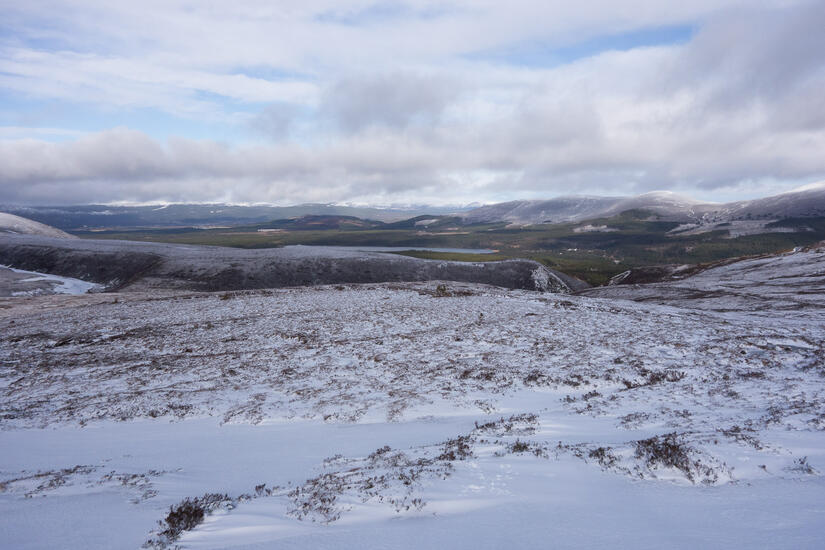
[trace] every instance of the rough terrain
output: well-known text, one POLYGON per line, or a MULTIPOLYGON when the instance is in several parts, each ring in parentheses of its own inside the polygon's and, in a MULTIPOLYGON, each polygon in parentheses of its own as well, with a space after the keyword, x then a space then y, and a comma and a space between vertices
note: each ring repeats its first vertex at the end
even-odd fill
POLYGON ((726 261, 715 267, 699 271, 696 266, 664 267, 659 270, 652 268, 616 276, 618 284, 582 290, 580 294, 592 297, 615 298, 715 311, 761 311, 789 317, 798 311, 804 314, 824 307, 825 285, 825 243, 780 255, 768 255, 740 261, 726 261), (645 284, 624 284, 630 280, 644 280, 667 277, 670 281, 645 284))
MULTIPOLYGON (((395 283, 209 293, 189 292, 96 294, 0 299, 0 428, 0 446, 9 450, 0 461, 0 530, 14 548, 134 548, 138 546, 200 548, 419 547, 445 543, 456 548, 545 547, 549 539, 559 547, 720 548, 818 548, 825 505, 825 336, 823 251, 812 250, 720 267, 677 284, 653 285, 643 303, 622 299, 558 295, 451 282, 395 283), (43 520, 55 525, 44 533, 37 528, 43 520)), ((648 287, 614 287, 639 293, 648 287)))

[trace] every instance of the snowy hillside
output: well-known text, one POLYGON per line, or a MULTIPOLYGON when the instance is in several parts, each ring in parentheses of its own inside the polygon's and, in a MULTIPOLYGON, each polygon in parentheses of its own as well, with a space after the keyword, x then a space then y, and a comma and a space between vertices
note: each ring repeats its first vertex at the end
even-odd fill
POLYGON ((709 203, 705 203, 669 191, 654 191, 623 200, 613 205, 601 214, 605 216, 612 216, 628 210, 639 209, 648 210, 665 217, 677 219, 681 218, 694 219, 713 206, 709 203))
MULTIPOLYGON (((767 256, 734 262, 728 262, 685 279, 662 283, 639 285, 617 285, 584 290, 584 294, 592 297, 617 298, 671 305, 688 308, 721 311, 751 311, 756 310, 777 313, 781 311, 784 316, 793 315, 795 311, 806 311, 810 308, 825 308, 825 246, 821 245, 784 254, 767 256)), ((671 276, 678 280, 678 270, 671 276)))
POLYGON ((40 235, 40 236, 60 238, 77 238, 56 228, 25 218, 11 214, 0 212, 0 235, 5 234, 40 235))
POLYGON ((14 269, 0 264, 0 296, 34 296, 54 294, 68 294, 72 295, 83 294, 93 291, 99 291, 103 289, 102 285, 92 283, 77 279, 36 272, 14 269))
POLYGON ((560 223, 583 220, 597 217, 621 200, 620 198, 604 197, 570 196, 547 200, 515 201, 488 205, 476 208, 461 215, 467 223, 481 223, 505 221, 515 224, 552 223, 560 223))
POLYGON ((617 215, 625 211, 637 209, 650 211, 666 219, 687 222, 701 223, 705 231, 711 231, 714 224, 740 220, 760 219, 770 221, 787 218, 825 216, 825 183, 811 185, 789 192, 765 198, 727 203, 713 203, 700 201, 668 191, 655 191, 631 197, 595 197, 581 196, 561 197, 549 200, 517 201, 487 205, 463 213, 462 217, 469 223, 508 222, 519 225, 572 222, 617 215))
POLYGON ((825 251, 813 251, 704 272, 694 286, 720 289, 714 299, 681 307, 614 299, 545 294, 460 283, 398 283, 212 293, 120 294, 0 299, 0 449, 0 529, 9 548, 136 548, 140 546, 196 548, 591 548, 819 548, 825 515, 825 327, 822 265, 825 251), (735 280, 748 280, 748 292, 733 290, 735 280), (801 299, 791 301, 783 276, 801 299), (733 306, 716 307, 728 295, 733 306))
POLYGON ((705 218, 716 221, 747 218, 778 219, 796 217, 825 216, 825 182, 806 186, 780 195, 747 201, 741 201, 723 205, 708 212, 705 218))

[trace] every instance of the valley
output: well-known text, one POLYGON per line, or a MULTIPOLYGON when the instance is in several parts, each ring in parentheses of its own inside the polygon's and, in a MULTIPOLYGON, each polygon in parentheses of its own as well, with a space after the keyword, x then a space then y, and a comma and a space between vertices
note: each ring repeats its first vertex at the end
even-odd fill
POLYGON ((677 231, 683 224, 677 221, 660 220, 649 211, 630 211, 614 217, 593 219, 583 223, 543 224, 513 227, 506 223, 459 225, 455 218, 446 218, 430 224, 427 229, 398 227, 362 227, 354 225, 335 224, 326 230, 309 227, 294 228, 294 222, 276 232, 262 231, 263 227, 278 226, 271 223, 259 226, 213 229, 163 229, 147 230, 78 232, 83 238, 132 240, 184 244, 213 245, 246 248, 268 248, 294 245, 409 248, 403 254, 420 258, 465 261, 491 261, 512 258, 528 258, 596 285, 606 284, 612 276, 635 267, 664 264, 700 264, 744 256, 779 252, 825 240, 825 217, 779 222, 754 233, 732 236, 729 226, 717 227, 713 225, 709 231, 695 232, 688 230, 677 231), (421 248, 490 249, 496 251, 489 255, 421 251, 421 248), (606 227, 609 231, 581 231, 588 227, 606 227))

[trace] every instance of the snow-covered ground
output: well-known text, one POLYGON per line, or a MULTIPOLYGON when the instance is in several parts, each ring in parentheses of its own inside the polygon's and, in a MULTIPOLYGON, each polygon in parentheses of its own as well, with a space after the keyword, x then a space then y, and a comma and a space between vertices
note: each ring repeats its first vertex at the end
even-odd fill
POLYGON ((37 222, 26 218, 3 212, 0 212, 0 234, 9 234, 38 235, 57 238, 69 238, 74 239, 76 237, 54 227, 37 222))
POLYGON ((227 293, 111 294, 0 300, 0 546, 7 548, 138 548, 144 543, 192 548, 820 548, 825 509, 825 321, 819 256, 799 256, 747 266, 748 292, 733 289, 733 266, 694 284, 729 288, 735 307, 679 307, 614 299, 555 295, 454 283, 350 285, 227 293), (205 520, 191 529, 175 530, 182 514, 205 508, 205 520), (789 298, 777 281, 785 273, 805 298, 783 309, 789 298))
MULTIPOLYGON (((734 262, 707 270, 681 280, 641 285, 614 285, 583 290, 583 294, 592 297, 615 298, 671 305, 686 308, 726 312, 747 312, 771 316, 781 315, 786 318, 800 314, 805 318, 821 313, 825 307, 825 246, 810 249, 734 262)), ((671 276, 677 278, 682 270, 678 269, 671 276)))
POLYGON ((63 294, 74 295, 103 290, 103 285, 89 282, 78 279, 31 271, 22 270, 0 265, 0 296, 35 296, 53 294, 63 294))

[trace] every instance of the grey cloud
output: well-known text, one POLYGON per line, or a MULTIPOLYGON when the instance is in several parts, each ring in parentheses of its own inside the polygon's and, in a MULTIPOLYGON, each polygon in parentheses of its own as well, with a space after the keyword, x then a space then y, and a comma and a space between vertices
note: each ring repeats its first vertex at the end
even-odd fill
POLYGON ((588 98, 580 97, 561 98, 547 91, 539 90, 525 98, 517 108, 512 120, 507 121, 512 127, 499 134, 499 139, 511 139, 515 148, 539 147, 543 149, 564 147, 577 143, 585 143, 594 148, 603 138, 602 122, 592 102, 588 98))
POLYGON ((217 200, 287 202, 358 200, 377 203, 413 197, 416 202, 455 202, 574 193, 622 194, 666 187, 683 191, 741 188, 749 182, 814 180, 825 178, 825 68, 825 44, 814 30, 824 26, 822 6, 808 3, 783 9, 729 12, 708 21, 692 42, 684 45, 608 53, 544 71, 459 64, 452 75, 440 68, 349 74, 326 87, 319 106, 302 106, 316 116, 314 132, 306 142, 282 139, 295 135, 308 111, 293 111, 289 103, 271 105, 249 124, 274 139, 265 146, 227 146, 208 141, 172 139, 162 144, 136 131, 117 129, 62 143, 0 141, 0 202, 95 202, 119 200, 217 200), (338 132, 326 132, 325 117, 338 132))
POLYGON ((267 107, 248 121, 251 130, 259 134, 267 137, 275 141, 279 141, 288 138, 293 128, 295 113, 295 107, 283 104, 274 104, 267 107))
POLYGON ((437 177, 435 166, 445 160, 445 156, 417 143, 397 144, 386 149, 388 144, 398 140, 392 136, 337 144, 322 150, 312 151, 292 145, 253 146, 233 148, 213 142, 176 138, 163 145, 137 131, 115 129, 85 137, 75 142, 53 143, 25 140, 0 142, 0 203, 56 204, 119 201, 204 201, 215 200, 289 202, 344 200, 356 194, 383 194, 421 185, 430 185, 437 177))
POLYGON ((85 136, 73 142, 59 144, 29 140, 10 141, 0 144, 0 181, 6 186, 21 184, 35 184, 39 182, 55 180, 61 181, 90 180, 109 178, 121 180, 146 179, 170 174, 171 166, 164 160, 164 153, 159 144, 141 132, 121 128, 85 136))
POLYGON ((357 131, 370 126, 381 126, 395 128, 404 128, 414 124, 431 124, 438 120, 444 110, 460 94, 460 85, 454 78, 399 72, 391 73, 350 75, 337 81, 326 90, 322 100, 321 113, 331 119, 337 126, 346 131, 357 131))
POLYGON ((758 9, 754 8, 731 11, 708 21, 672 67, 668 79, 672 85, 706 91, 709 101, 717 105, 731 107, 753 99, 773 100, 783 97, 813 79, 821 86, 825 80, 825 18, 825 2, 810 1, 780 9, 758 9))
POLYGON ((583 143, 521 149, 494 139, 444 147, 444 143, 411 136, 400 137, 391 133, 354 137, 316 150, 289 144, 234 148, 212 142, 175 139, 163 145, 135 131, 113 130, 68 143, 0 141, 0 203, 78 203, 120 201, 261 201, 287 203, 354 200, 383 203, 408 197, 424 202, 460 202, 471 194, 475 200, 489 200, 505 192, 544 196, 561 193, 617 193, 675 186, 690 189, 710 189, 734 185, 748 179, 771 177, 795 179, 825 173, 825 162, 818 153, 825 148, 825 132, 819 132, 805 148, 802 137, 788 140, 757 136, 737 142, 736 148, 719 148, 719 141, 708 141, 705 147, 686 147, 684 142, 661 143, 656 134, 639 143, 635 156, 626 155, 620 145, 609 140, 595 148, 583 143), (670 159, 672 149, 682 149, 682 157, 670 159))

